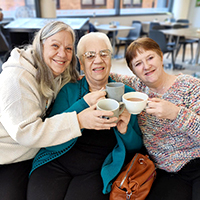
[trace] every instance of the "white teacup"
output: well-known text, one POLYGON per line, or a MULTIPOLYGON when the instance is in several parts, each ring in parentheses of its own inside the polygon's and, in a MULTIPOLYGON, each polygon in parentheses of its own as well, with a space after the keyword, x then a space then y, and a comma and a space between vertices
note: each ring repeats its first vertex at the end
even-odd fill
POLYGON ((97 109, 100 110, 107 111, 111 111, 113 112, 113 116, 109 116, 111 117, 115 117, 114 116, 118 118, 120 114, 124 111, 125 107, 125 104, 122 102, 117 102, 116 100, 107 98, 108 99, 103 99, 98 101, 97 104, 97 109))
POLYGON ((122 97, 122 101, 124 102, 129 113, 134 114, 138 114, 142 112, 146 106, 147 104, 148 99, 148 95, 144 93, 140 92, 127 92, 129 93, 125 93, 122 97))

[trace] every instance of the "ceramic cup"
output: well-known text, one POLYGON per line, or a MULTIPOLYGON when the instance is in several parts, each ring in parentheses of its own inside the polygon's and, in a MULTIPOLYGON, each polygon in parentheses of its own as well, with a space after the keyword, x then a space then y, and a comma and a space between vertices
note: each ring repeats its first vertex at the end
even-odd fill
POLYGON ((148 99, 148 95, 144 93, 140 92, 127 92, 129 93, 125 93, 122 97, 122 100, 125 104, 126 105, 126 109, 130 112, 128 113, 134 114, 138 114, 142 112, 147 105, 148 99))
POLYGON ((111 82, 106 84, 106 89, 103 91, 106 91, 107 95, 107 98, 115 99, 116 101, 120 102, 122 101, 122 97, 124 93, 124 84, 120 82, 111 82))
POLYGON ((124 111, 125 107, 125 104, 122 102, 117 102, 116 100, 107 98, 108 99, 103 99, 97 102, 97 109, 100 110, 107 111, 111 111, 113 112, 113 116, 109 116, 111 117, 115 117, 114 116, 118 118, 120 114, 124 111))

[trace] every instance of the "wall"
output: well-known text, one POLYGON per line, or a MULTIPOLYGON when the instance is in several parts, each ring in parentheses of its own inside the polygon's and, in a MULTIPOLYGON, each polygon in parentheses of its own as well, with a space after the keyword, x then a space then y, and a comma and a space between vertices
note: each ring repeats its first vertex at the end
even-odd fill
POLYGON ((41 17, 44 18, 56 18, 56 0, 40 0, 41 17), (48 10, 47 8, 48 6, 48 10))
POLYGON ((200 23, 199 19, 200 17, 200 7, 196 7, 196 0, 174 0, 174 4, 173 8, 174 18, 177 19, 189 19, 190 22, 192 27, 196 27, 200 28, 200 23))
POLYGON ((190 6, 189 11, 188 18, 192 24, 193 28, 194 27, 200 28, 200 20, 199 22, 200 16, 200 7, 196 7, 196 0, 191 0, 190 2, 190 6))
POLYGON ((191 0, 174 0, 173 8, 172 12, 174 13, 174 18, 177 19, 187 19, 188 17, 189 10, 190 6, 191 0))

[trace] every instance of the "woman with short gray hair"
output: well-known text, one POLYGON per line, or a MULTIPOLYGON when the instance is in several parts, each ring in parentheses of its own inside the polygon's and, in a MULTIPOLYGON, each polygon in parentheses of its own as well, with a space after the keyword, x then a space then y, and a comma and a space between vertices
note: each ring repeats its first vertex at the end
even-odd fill
MULTIPOLYGON (((46 147, 41 149, 34 159, 28 186, 27 199, 30 200, 65 200, 69 200, 73 199, 78 200, 108 200, 112 183, 124 165, 127 158, 127 154, 134 155, 142 146, 142 139, 140 130, 138 124, 136 115, 131 115, 125 108, 122 113, 117 117, 106 118, 107 122, 113 118, 117 121, 115 127, 109 129, 99 130, 95 128, 91 129, 86 128, 82 129, 82 135, 60 145, 46 147)), ((98 101, 106 98, 106 92, 102 90, 109 83, 113 84, 113 80, 109 77, 111 66, 112 49, 110 41, 106 34, 98 32, 92 32, 82 36, 78 43, 77 50, 81 68, 86 76, 74 83, 68 83, 61 89, 56 99, 52 110, 50 116, 65 112, 73 111, 82 112, 89 107, 97 106, 98 101)), ((124 92, 134 92, 132 88, 124 86, 124 92)), ((88 115, 86 120, 90 121, 92 115, 88 115)))

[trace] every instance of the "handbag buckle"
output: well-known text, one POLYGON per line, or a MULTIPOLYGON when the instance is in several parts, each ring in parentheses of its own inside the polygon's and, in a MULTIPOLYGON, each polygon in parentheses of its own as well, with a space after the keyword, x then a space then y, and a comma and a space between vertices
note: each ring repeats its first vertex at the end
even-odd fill
POLYGON ((144 164, 144 159, 143 158, 139 158, 139 164, 144 164))
POLYGON ((130 193, 129 194, 127 190, 126 195, 126 200, 130 200, 132 193, 133 192, 130 193))

